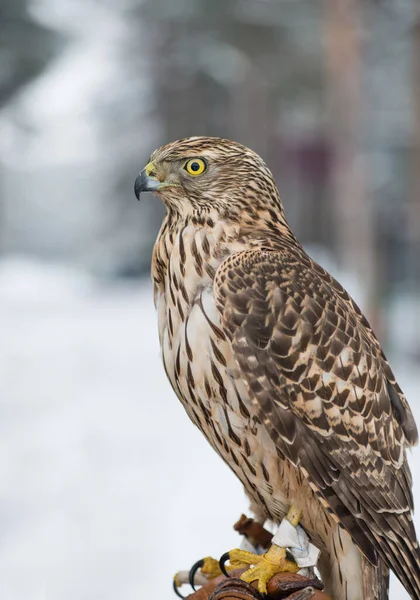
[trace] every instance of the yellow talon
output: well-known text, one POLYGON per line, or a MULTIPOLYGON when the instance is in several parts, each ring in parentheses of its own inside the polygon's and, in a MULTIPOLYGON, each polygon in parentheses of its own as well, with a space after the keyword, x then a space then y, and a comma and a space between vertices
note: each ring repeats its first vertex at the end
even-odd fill
MULTIPOLYGON (((195 584, 202 585, 222 574, 222 571, 219 564, 219 561, 209 556, 199 560, 193 566, 187 574, 187 580, 194 589, 195 584)), ((232 570, 233 566, 229 566, 230 570, 232 570)), ((178 581, 182 581, 182 579, 178 577, 178 581)))
MULTIPOLYGON (((211 557, 207 557, 203 559, 203 565, 201 568, 201 573, 205 575, 207 579, 211 580, 221 575, 222 571, 220 568, 219 561, 211 557)), ((233 565, 232 564, 225 566, 226 571, 231 571, 238 568, 243 568, 248 565, 241 563, 233 565)))
POLYGON ((294 562, 287 560, 286 555, 286 549, 273 544, 265 554, 261 555, 254 554, 246 551, 236 549, 229 552, 229 557, 231 565, 236 568, 244 564, 253 566, 242 574, 240 578, 244 581, 250 583, 254 581, 258 581, 258 591, 262 594, 267 594, 267 583, 276 573, 285 572, 295 573, 299 570, 299 566, 294 562))
POLYGON ((201 568, 201 572, 210 580, 215 578, 222 574, 222 572, 219 565, 219 561, 211 557, 207 557, 203 559, 203 565, 201 568))

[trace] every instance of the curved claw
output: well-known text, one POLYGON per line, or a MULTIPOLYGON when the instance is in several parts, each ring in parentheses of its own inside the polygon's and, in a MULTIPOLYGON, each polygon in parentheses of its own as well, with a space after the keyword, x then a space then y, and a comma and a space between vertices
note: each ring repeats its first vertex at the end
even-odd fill
POLYGON ((223 554, 219 560, 219 565, 222 572, 225 576, 229 578, 230 576, 225 567, 225 563, 230 559, 230 554, 231 553, 227 552, 223 554))
POLYGON ((189 582, 191 586, 195 593, 196 589, 194 583, 195 575, 197 571, 203 567, 204 563, 204 559, 201 559, 195 563, 191 568, 189 572, 189 582))
POLYGON ((176 595, 180 598, 184 600, 186 597, 181 594, 178 589, 175 578, 173 580, 173 589, 176 595))

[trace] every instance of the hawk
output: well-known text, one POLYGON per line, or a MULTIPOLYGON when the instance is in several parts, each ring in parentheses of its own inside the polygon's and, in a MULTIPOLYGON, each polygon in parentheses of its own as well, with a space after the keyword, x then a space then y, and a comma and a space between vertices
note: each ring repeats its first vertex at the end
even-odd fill
MULTIPOLYGON (((288 225, 273 176, 259 155, 238 143, 220 138, 190 137, 157 148, 135 182, 135 194, 151 190, 162 199, 167 211, 153 250, 152 271, 160 341, 165 372, 188 415, 243 484, 260 521, 270 519, 279 525, 287 513, 297 515, 313 543, 321 550, 319 568, 327 591, 336 600, 386 600, 388 567, 394 571, 412 598, 420 600, 420 553, 412 518, 413 504, 412 481, 405 450, 417 442, 417 430, 410 407, 366 318, 342 285, 308 256, 288 225)), ((275 572, 291 568, 284 549, 273 544, 263 557, 235 550, 230 559, 255 565, 242 578, 257 581, 260 591, 265 591, 265 582, 275 572)))

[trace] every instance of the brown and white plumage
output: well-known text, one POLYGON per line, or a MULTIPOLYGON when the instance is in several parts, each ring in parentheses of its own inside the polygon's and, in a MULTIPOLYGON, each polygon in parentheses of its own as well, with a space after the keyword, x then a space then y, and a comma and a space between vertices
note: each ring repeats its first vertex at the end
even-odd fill
POLYGON ((417 431, 411 411, 369 324, 349 295, 328 273, 308 257, 287 224, 273 177, 259 156, 239 144, 222 139, 196 137, 178 141, 154 151, 146 173, 168 209, 154 249, 152 269, 163 359, 168 378, 192 420, 241 480, 259 513, 279 523, 291 502, 303 510, 303 525, 321 552, 320 571, 334 600, 385 600, 387 596, 387 567, 393 569, 413 599, 420 599, 420 553, 412 521, 413 501, 405 448, 417 442, 417 431), (185 162, 196 157, 207 165, 200 177, 187 172, 185 162))

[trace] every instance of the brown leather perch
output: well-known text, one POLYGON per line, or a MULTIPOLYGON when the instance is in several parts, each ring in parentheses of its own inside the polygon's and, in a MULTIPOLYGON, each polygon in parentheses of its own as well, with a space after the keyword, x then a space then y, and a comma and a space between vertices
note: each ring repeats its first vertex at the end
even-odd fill
MULTIPOLYGON (((331 597, 322 592, 323 584, 317 579, 308 579, 298 574, 286 573, 281 573, 274 576, 268 583, 268 593, 267 600, 331 600, 331 597)), ((238 578, 245 569, 238 569, 230 572, 231 577, 227 578, 222 575, 216 578, 198 590, 193 595, 188 596, 188 600, 262 600, 263 596, 256 590, 254 586, 244 582, 238 578)))
POLYGON ((240 518, 234 526, 234 530, 245 537, 255 546, 259 545, 264 548, 268 548, 272 539, 273 535, 262 526, 251 518, 246 517, 243 513, 240 518))

